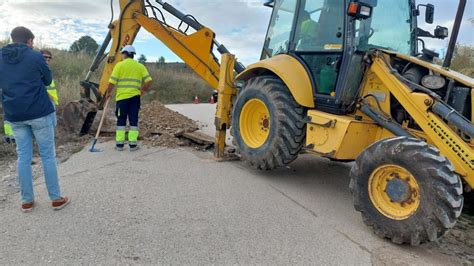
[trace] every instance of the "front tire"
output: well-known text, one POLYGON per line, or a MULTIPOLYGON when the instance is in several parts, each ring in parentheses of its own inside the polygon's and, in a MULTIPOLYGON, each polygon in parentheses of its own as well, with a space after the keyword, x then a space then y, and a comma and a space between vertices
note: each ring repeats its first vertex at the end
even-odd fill
POLYGON ((408 243, 415 245, 429 241, 436 241, 455 225, 463 207, 462 186, 461 179, 454 171, 454 167, 445 157, 441 156, 439 150, 418 139, 399 137, 377 142, 365 150, 357 159, 351 171, 351 177, 350 188, 353 195, 355 209, 361 212, 364 221, 379 237, 391 239, 395 243, 399 244, 408 243))
POLYGON ((268 170, 284 166, 296 159, 303 146, 306 133, 306 125, 304 121, 305 111, 303 107, 296 103, 289 90, 281 80, 272 76, 264 76, 250 79, 244 87, 240 90, 234 105, 231 130, 237 150, 243 158, 251 167, 264 170, 268 170))

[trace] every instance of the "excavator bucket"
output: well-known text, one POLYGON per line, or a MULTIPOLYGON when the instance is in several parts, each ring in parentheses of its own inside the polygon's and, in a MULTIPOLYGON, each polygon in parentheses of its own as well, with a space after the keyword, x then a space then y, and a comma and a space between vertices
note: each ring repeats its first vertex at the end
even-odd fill
POLYGON ((93 122, 98 110, 97 106, 95 104, 85 100, 81 100, 68 103, 60 110, 58 110, 58 115, 62 120, 63 124, 69 132, 72 132, 81 136, 88 134, 89 131, 92 126, 93 122))

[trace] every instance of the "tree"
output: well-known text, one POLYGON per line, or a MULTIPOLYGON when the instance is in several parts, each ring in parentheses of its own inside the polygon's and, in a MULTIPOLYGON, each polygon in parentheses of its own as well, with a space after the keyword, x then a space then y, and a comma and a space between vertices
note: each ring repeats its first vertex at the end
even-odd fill
POLYGON ((160 56, 158 60, 158 63, 163 64, 165 63, 165 58, 162 56, 160 56))
POLYGON ((158 67, 162 66, 165 62, 165 58, 162 56, 160 56, 158 60, 156 62, 156 66, 158 67))
POLYGON ((147 59, 145 55, 141 54, 139 58, 138 57, 138 62, 140 62, 142 64, 146 63, 147 59))
POLYGON ((91 55, 95 54, 99 46, 95 40, 91 37, 86 35, 77 40, 71 45, 70 50, 72 52, 84 52, 91 55))
POLYGON ((473 46, 458 44, 455 49, 454 54, 454 56, 451 64, 451 68, 456 71, 460 72, 466 75, 473 77, 474 75, 474 46, 473 46))

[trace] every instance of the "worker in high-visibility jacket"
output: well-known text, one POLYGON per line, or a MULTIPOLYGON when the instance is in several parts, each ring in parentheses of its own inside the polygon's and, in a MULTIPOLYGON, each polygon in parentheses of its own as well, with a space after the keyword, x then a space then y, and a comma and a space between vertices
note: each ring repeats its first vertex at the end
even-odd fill
MULTIPOLYGON (((50 85, 46 87, 47 89, 48 94, 55 107, 59 105, 59 97, 58 92, 55 81, 53 79, 50 85)), ((47 64, 49 65, 52 59, 52 53, 48 50, 42 49, 40 51, 44 58, 47 64)))
POLYGON ((139 135, 138 124, 138 118, 140 107, 140 102, 141 96, 147 92, 151 85, 152 79, 146 67, 133 59, 136 52, 133 46, 127 44, 121 51, 123 60, 115 66, 109 80, 109 84, 106 97, 110 97, 115 86, 116 89, 116 115, 117 119, 116 140, 116 149, 120 151, 124 149, 125 143, 126 127, 127 117, 129 122, 128 141, 130 150, 134 151, 138 149, 138 139, 139 135))

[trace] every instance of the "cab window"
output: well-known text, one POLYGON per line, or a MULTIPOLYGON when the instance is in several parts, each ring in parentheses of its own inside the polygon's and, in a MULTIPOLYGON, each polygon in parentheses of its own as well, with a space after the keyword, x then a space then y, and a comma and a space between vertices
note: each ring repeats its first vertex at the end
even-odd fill
POLYGON ((304 7, 299 13, 295 35, 296 47, 296 51, 305 52, 317 52, 338 51, 342 50, 343 40, 343 35, 345 8, 344 0, 306 0, 304 7))
POLYGON ((275 0, 275 7, 273 12, 263 50, 262 58, 268 58, 280 53, 285 53, 288 51, 291 33, 292 28, 296 10, 297 2, 299 1, 293 0, 275 0))

